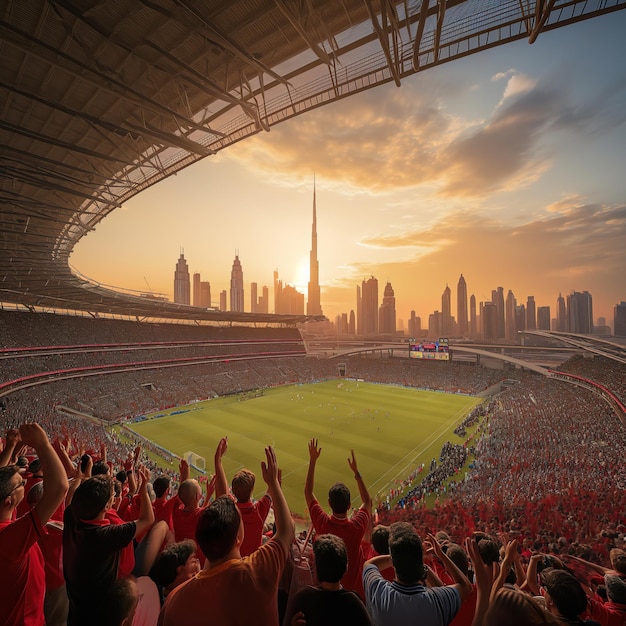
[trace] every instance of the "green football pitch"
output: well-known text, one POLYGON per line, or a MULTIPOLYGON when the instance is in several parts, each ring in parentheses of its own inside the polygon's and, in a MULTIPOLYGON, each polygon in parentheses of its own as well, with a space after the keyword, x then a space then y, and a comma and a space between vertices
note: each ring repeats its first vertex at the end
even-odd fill
POLYGON ((246 467, 258 474, 254 497, 261 498, 265 486, 261 476, 260 463, 265 457, 264 446, 271 445, 275 448, 283 479, 283 489, 292 512, 303 515, 306 509, 303 493, 308 464, 308 440, 317 438, 322 451, 316 467, 315 494, 324 505, 330 485, 341 479, 351 489, 354 504, 359 505, 358 490, 346 460, 354 448, 360 471, 376 504, 398 481, 407 476, 422 462, 428 465, 433 457, 437 459, 444 441, 462 442, 452 431, 473 407, 480 402, 479 398, 347 380, 336 380, 313 384, 284 386, 268 389, 259 397, 227 396, 157 413, 145 420, 131 425, 132 430, 177 455, 192 451, 206 459, 208 473, 212 473, 214 450, 221 436, 228 436, 228 450, 223 462, 229 481, 237 470, 246 467))

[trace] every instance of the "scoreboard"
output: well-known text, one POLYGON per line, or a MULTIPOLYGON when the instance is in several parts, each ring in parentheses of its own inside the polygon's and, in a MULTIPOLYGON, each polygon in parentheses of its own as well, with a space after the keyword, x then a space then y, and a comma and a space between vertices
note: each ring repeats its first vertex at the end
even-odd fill
POLYGON ((410 358, 440 360, 448 361, 450 357, 449 348, 449 340, 446 338, 441 338, 436 341, 430 342, 416 343, 412 341, 409 344, 409 354, 410 358))

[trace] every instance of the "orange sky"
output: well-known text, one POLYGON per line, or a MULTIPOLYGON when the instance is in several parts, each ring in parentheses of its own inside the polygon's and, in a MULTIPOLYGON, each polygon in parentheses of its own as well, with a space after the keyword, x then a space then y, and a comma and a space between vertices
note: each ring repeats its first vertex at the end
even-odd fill
POLYGON ((488 300, 496 286, 512 289, 520 304, 533 294, 538 306, 549 305, 554 317, 557 294, 588 290, 593 295, 594 315, 612 320, 612 306, 626 298, 624 271, 626 264, 626 69, 623 64, 626 12, 622 11, 542 35, 531 47, 524 41, 487 51, 404 80, 401 87, 383 86, 295 118, 206 159, 146 191, 110 215, 76 247, 70 263, 87 276, 108 285, 173 294, 173 269, 182 247, 190 267, 211 283, 213 302, 227 286, 236 249, 242 262, 249 311, 249 282, 271 286, 274 268, 284 281, 306 292, 314 172, 316 176, 320 275, 323 312, 331 318, 355 308, 355 286, 371 274, 378 278, 380 298, 386 281, 392 282, 397 300, 397 316, 406 322, 412 308, 426 325, 429 312, 441 308, 441 294, 449 283, 456 311, 456 284, 462 272, 477 301, 488 300))

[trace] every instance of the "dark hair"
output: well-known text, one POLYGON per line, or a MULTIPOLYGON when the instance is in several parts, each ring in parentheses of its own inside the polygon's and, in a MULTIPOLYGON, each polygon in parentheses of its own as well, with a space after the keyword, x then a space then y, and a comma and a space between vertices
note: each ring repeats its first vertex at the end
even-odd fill
POLYGON ((156 558, 154 563, 149 573, 150 578, 159 586, 164 588, 169 586, 175 580, 178 573, 177 568, 185 565, 190 556, 195 553, 197 549, 194 541, 190 539, 168 545, 156 558))
POLYGON ((114 492, 114 479, 108 475, 98 475, 92 477, 85 481, 77 488, 71 503, 72 508, 75 510, 77 519, 88 520, 94 519, 105 507, 114 492))
POLYGON ((553 625, 558 626, 558 620, 538 604, 530 594, 508 588, 500 588, 496 594, 486 614, 483 622, 483 626, 536 626, 553 625))
POLYGON ((162 497, 170 486, 170 481, 169 477, 163 475, 155 479, 153 483, 153 487, 156 497, 158 498, 162 497))
POLYGON ((103 460, 99 460, 93 464, 92 471, 92 476, 102 475, 109 474, 110 469, 107 463, 103 460))
POLYGON ((95 612, 95 622, 97 626, 121 626, 122 622, 132 615, 139 601, 139 594, 136 582, 130 578, 123 578, 113 582, 102 596, 102 600, 95 612))
POLYGON ((500 561, 500 554, 498 544, 492 539, 481 539, 477 545, 480 554, 484 564, 489 565, 500 561))
POLYGON ((242 469, 235 474, 232 480, 231 486, 233 495, 234 495, 238 502, 247 502, 250 500, 254 487, 256 478, 254 473, 247 469, 242 469))
POLYGON ((115 475, 116 480, 123 484, 127 481, 127 474, 125 470, 119 470, 115 475))
POLYGON ((423 563, 423 554, 422 541, 413 527, 408 522, 396 522, 391 525, 389 531, 389 548, 393 566, 395 570, 397 579, 404 584, 413 584, 425 580, 427 573, 426 569, 423 563))
POLYGON ((13 489, 13 487, 11 484, 11 479, 15 474, 19 473, 19 467, 15 465, 8 465, 0 468, 0 494, 2 494, 0 500, 4 500, 9 494, 13 489))
POLYGON ((332 534, 324 534, 318 536, 313 545, 313 550, 315 561, 317 575, 319 582, 327 582, 334 583, 339 582, 346 572, 348 565, 348 558, 346 546, 342 539, 332 534))
POLYGON ((574 575, 565 570, 552 568, 548 568, 541 573, 541 582, 549 594, 560 614, 564 617, 571 620, 576 618, 587 608, 587 597, 585 592, 581 585, 574 575))
POLYGON ((329 504, 333 512, 337 514, 345 514, 350 507, 351 499, 349 488, 343 482, 338 482, 330 487, 328 497, 329 504))
POLYGON ((462 573, 468 576, 469 568, 469 562, 468 557, 466 553, 463 548, 459 545, 454 543, 449 543, 446 552, 446 554, 451 561, 457 566, 462 573))
POLYGON ((241 521, 241 517, 236 505, 231 497, 225 495, 218 498, 202 511, 196 527, 196 541, 204 554, 209 561, 217 560, 225 556, 233 547, 236 541, 241 521))
POLYGON ((389 555, 389 527, 384 525, 379 524, 373 529, 371 537, 371 542, 374 549, 379 555, 389 555))

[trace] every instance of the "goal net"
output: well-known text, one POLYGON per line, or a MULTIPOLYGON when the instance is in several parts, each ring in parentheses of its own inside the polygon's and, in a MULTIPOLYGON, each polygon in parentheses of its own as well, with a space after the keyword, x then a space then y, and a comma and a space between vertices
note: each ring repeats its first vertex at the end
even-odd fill
POLYGON ((188 451, 184 453, 183 458, 190 466, 201 472, 206 474, 206 462, 205 458, 197 454, 192 451, 188 451))

